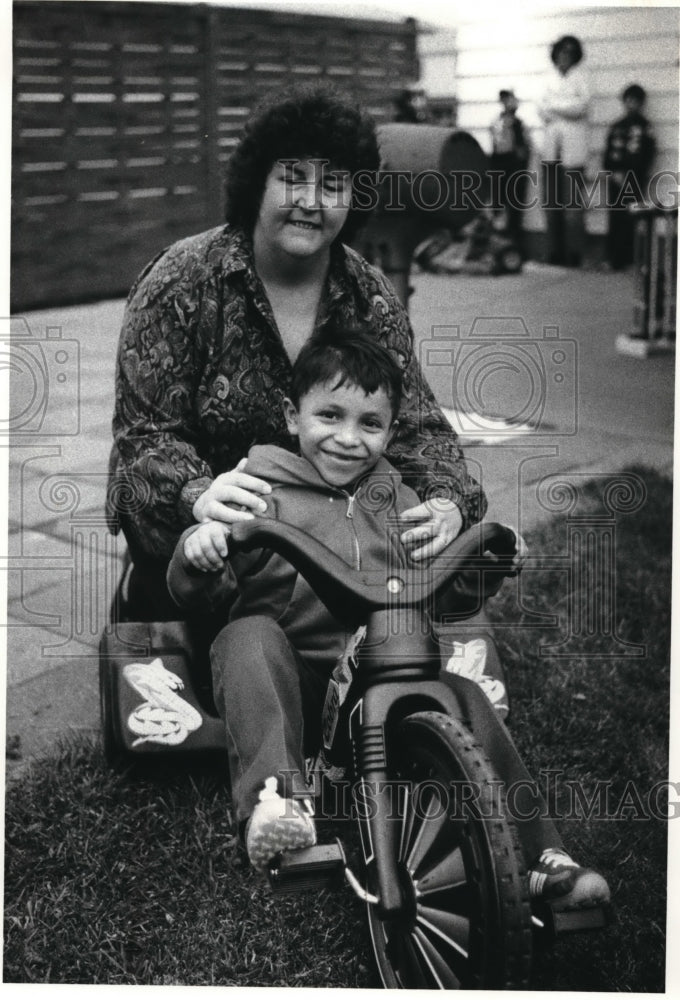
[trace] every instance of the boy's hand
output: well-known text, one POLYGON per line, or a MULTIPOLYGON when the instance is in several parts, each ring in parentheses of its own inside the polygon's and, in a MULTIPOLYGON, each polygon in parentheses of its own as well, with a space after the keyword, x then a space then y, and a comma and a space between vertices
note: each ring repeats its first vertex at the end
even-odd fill
POLYGON ((401 541, 405 546, 417 546, 410 550, 411 558, 418 561, 435 556, 445 549, 459 534, 463 525, 463 519, 459 508, 452 500, 437 498, 423 503, 404 512, 400 517, 400 521, 420 522, 400 535, 401 541))
POLYGON ((187 537, 184 543, 184 553, 186 558, 193 567, 205 572, 221 570, 228 553, 227 539, 230 531, 229 526, 221 522, 210 521, 203 523, 187 537))

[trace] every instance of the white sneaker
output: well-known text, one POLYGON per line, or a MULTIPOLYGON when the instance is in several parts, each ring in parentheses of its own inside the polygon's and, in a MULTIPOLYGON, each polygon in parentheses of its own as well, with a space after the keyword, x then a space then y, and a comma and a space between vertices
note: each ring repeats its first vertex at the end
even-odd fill
POLYGON ((250 862, 258 871, 265 871, 270 861, 280 852, 295 850, 316 845, 316 832, 313 817, 313 805, 310 799, 284 799, 276 792, 276 778, 268 778, 259 796, 259 800, 247 824, 245 838, 246 848, 250 862))
POLYGON ((550 902, 556 911, 579 910, 605 906, 610 902, 610 889, 604 877, 594 870, 581 867, 563 849, 549 848, 543 851, 539 858, 531 867, 528 873, 529 879, 529 894, 532 899, 550 902))

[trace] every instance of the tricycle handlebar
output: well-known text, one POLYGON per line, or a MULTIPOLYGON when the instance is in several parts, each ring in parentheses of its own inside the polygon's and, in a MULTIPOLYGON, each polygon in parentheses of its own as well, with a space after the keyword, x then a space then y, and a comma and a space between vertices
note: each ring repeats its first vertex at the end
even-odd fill
POLYGON ((335 617, 353 626, 364 623, 371 612, 396 605, 407 607, 421 605, 446 589, 461 570, 484 569, 503 575, 514 573, 511 562, 516 552, 516 536, 510 528, 492 522, 475 525, 462 534, 435 558, 425 563, 412 562, 404 552, 401 566, 386 565, 381 575, 363 572, 352 567, 320 541, 295 526, 273 520, 258 518, 233 524, 229 542, 230 551, 261 549, 270 549, 278 553, 296 568, 335 617), (492 552, 498 558, 490 565, 484 552, 492 552))

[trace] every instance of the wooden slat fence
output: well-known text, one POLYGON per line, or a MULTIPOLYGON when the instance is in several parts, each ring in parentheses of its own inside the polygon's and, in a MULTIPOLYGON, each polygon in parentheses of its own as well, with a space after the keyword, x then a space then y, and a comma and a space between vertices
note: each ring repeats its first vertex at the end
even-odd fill
POLYGON ((392 118, 392 99, 404 81, 417 76, 415 22, 394 23, 195 5, 112 2, 27 2, 14 4, 14 69, 11 281, 13 310, 125 295, 137 273, 152 256, 175 239, 220 223, 223 216, 222 183, 223 169, 254 104, 268 92, 295 80, 329 79, 370 110, 378 123, 392 118))

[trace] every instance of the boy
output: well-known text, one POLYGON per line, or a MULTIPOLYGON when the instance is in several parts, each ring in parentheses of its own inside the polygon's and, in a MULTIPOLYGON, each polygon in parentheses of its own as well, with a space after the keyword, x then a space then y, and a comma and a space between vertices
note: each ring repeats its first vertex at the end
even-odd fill
POLYGON ((492 146, 491 165, 492 170, 499 173, 499 185, 500 209, 505 211, 507 235, 514 240, 518 248, 523 253, 522 213, 525 202, 525 193, 527 177, 520 173, 526 171, 529 159, 529 149, 523 123, 516 113, 519 103, 512 90, 504 89, 499 92, 499 99, 503 109, 498 117, 491 125, 492 146))
MULTIPOLYGON (((213 684, 218 708, 226 720, 233 799, 240 828, 253 816, 245 835, 249 859, 259 868, 284 847, 302 847, 314 842, 314 825, 309 817, 308 790, 304 780, 304 749, 319 749, 321 712, 331 672, 350 637, 286 560, 272 552, 240 553, 227 560, 229 528, 211 520, 186 531, 180 539, 168 571, 168 586, 173 597, 182 607, 228 608, 229 623, 218 635, 212 647, 213 684), (299 818, 285 845, 269 834, 268 821, 259 822, 268 808, 281 812, 280 798, 266 808, 258 795, 266 784, 294 801, 287 813, 299 818)), ((283 404, 288 431, 298 440, 300 455, 272 445, 251 447, 244 470, 272 484, 266 516, 292 523, 323 541, 350 564, 364 569, 385 564, 388 520, 418 504, 418 498, 383 456, 395 428, 401 393, 401 372, 390 354, 371 336, 348 334, 338 339, 331 333, 304 346, 295 365, 290 394, 283 404), (368 489, 373 482, 386 492, 379 512, 373 512, 368 489)))
POLYGON ((647 184, 656 146, 652 129, 648 120, 642 112, 646 99, 646 92, 639 84, 632 84, 623 91, 621 98, 626 114, 610 127, 604 158, 604 168, 608 173, 608 230, 606 244, 607 261, 613 270, 619 270, 633 263, 634 253, 634 217, 627 206, 645 200, 647 184))
MULTIPOLYGON (((181 537, 168 570, 169 591, 180 606, 225 607, 229 621, 216 638, 211 651, 215 699, 226 726, 233 802, 251 863, 261 871, 280 851, 312 846, 316 841, 312 807, 304 777, 305 751, 314 752, 321 746, 321 712, 330 676, 350 637, 289 563, 270 551, 239 553, 229 559, 227 525, 209 521, 188 529, 181 537)), ((265 476, 272 485, 267 516, 292 523, 320 539, 350 564, 367 571, 384 566, 389 557, 390 525, 414 504, 415 495, 383 456, 396 427, 401 397, 401 371, 391 355, 367 332, 326 330, 305 344, 294 366, 289 398, 284 399, 285 423, 300 449, 297 455, 276 446, 255 446, 248 454, 247 469, 254 475, 265 476)), ((541 893, 568 895, 581 885, 575 905, 582 906, 583 889, 592 897, 593 880, 598 881, 591 906, 601 902, 603 878, 576 865, 563 851, 553 824, 543 819, 524 824, 530 857, 539 858, 548 846, 560 862, 538 870, 541 893)), ((509 783, 529 780, 507 731, 495 719, 493 706, 476 683, 458 678, 464 691, 464 708, 476 733, 492 733, 490 754, 502 780, 509 783)), ((476 602, 477 573, 470 588, 459 578, 457 590, 476 602)), ((484 574, 487 593, 499 588, 501 581, 484 574)))

